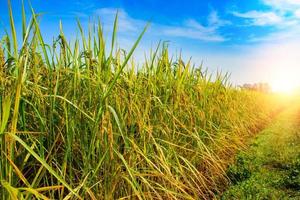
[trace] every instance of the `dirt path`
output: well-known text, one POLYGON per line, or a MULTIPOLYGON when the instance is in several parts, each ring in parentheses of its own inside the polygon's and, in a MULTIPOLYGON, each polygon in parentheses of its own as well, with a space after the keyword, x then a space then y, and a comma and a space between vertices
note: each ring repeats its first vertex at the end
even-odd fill
POLYGON ((300 200, 300 106, 288 109, 278 116, 270 126, 261 132, 247 151, 242 153, 238 154, 235 164, 230 167, 228 171, 228 175, 232 181, 232 185, 230 187, 223 195, 220 199, 295 199, 300 200))

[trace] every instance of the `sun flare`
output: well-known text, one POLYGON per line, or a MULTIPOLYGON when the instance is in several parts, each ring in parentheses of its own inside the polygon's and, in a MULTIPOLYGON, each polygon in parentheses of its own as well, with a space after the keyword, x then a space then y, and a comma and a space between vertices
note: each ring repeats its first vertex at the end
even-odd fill
POLYGON ((291 94, 297 92, 298 88, 299 90, 300 82, 300 77, 299 79, 300 70, 293 70, 287 69, 285 70, 279 70, 274 77, 274 78, 271 82, 271 86, 273 91, 275 92, 291 94))

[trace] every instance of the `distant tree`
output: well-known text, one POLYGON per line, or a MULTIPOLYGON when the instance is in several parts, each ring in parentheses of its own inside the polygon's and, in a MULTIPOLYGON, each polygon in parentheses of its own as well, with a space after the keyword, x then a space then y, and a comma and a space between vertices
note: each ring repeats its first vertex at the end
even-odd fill
POLYGON ((269 84, 267 83, 257 83, 251 84, 245 83, 247 84, 243 84, 241 87, 242 89, 251 90, 258 91, 262 92, 267 93, 271 92, 271 88, 269 84))

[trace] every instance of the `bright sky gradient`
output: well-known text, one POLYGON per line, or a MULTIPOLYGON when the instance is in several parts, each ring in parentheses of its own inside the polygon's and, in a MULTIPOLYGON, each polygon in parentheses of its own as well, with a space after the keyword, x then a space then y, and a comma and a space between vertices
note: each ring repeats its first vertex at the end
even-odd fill
MULTIPOLYGON (((119 45, 125 49, 129 48, 147 21, 151 20, 152 23, 135 56, 139 59, 143 59, 144 53, 148 51, 151 46, 155 46, 159 40, 169 41, 169 46, 174 54, 182 51, 183 57, 187 59, 191 56, 194 63, 199 64, 203 61, 204 65, 212 72, 221 71, 231 73, 231 81, 235 84, 262 82, 268 82, 281 88, 280 81, 289 81, 293 84, 300 85, 300 65, 300 0, 251 0, 247 1, 229 0, 212 0, 208 1, 192 0, 181 1, 177 0, 168 1, 156 0, 39 0, 31 0, 32 5, 36 12, 44 12, 41 25, 46 41, 51 41, 52 38, 57 36, 59 31, 59 20, 62 20, 65 34, 71 39, 79 35, 76 26, 76 18, 80 19, 84 26, 100 17, 107 35, 111 32, 115 13, 119 9, 120 17, 118 35, 119 45)), ((9 22, 7 8, 7 0, 0 0, 0 34, 4 34, 4 29, 9 29, 9 22)), ((12 3, 16 25, 21 31, 21 0, 14 0, 12 3)), ((26 10, 30 13, 27 5, 26 10)))

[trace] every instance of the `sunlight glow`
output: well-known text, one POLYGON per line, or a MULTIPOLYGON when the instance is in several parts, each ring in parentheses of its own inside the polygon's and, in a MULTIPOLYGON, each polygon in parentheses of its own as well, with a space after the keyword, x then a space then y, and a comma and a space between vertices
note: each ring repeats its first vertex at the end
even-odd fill
POLYGON ((299 90, 300 82, 300 77, 299 79, 300 70, 298 69, 283 69, 276 71, 276 72, 272 81, 271 82, 271 86, 273 91, 276 92, 290 94, 297 92, 298 94, 299 90))

